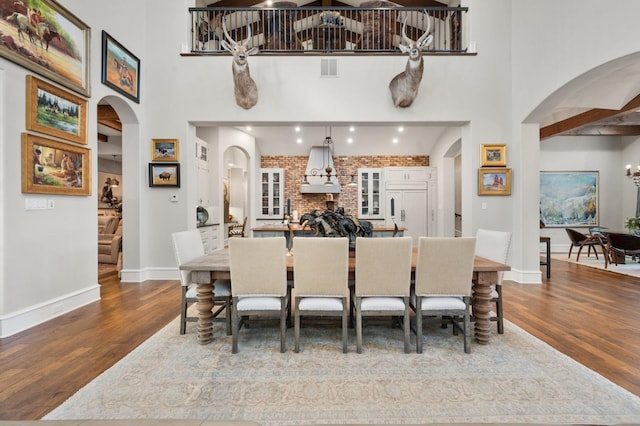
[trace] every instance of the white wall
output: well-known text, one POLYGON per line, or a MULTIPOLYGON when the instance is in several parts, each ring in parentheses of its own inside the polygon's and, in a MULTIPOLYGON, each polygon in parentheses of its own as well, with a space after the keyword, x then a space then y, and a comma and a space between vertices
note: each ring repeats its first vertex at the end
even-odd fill
MULTIPOLYGON (((477 44, 478 56, 426 56, 424 77, 417 100, 410 109, 393 108, 387 87, 389 80, 405 66, 404 56, 337 56, 339 78, 319 78, 320 56, 257 56, 250 59, 251 72, 261 93, 257 107, 245 111, 234 104, 230 56, 208 57, 183 57, 178 54, 189 36, 187 9, 196 1, 182 0, 157 0, 90 2, 83 0, 61 0, 62 4, 91 27, 91 98, 89 102, 88 148, 97 150, 96 102, 110 96, 119 114, 125 110, 123 138, 123 178, 127 183, 125 190, 125 281, 177 276, 169 236, 174 231, 195 227, 193 208, 196 202, 193 137, 202 123, 255 124, 274 122, 433 122, 461 125, 463 231, 468 236, 481 226, 513 229, 511 265, 523 282, 539 282, 537 181, 539 146, 536 122, 521 126, 532 111, 562 85, 599 64, 636 51, 640 30, 636 23, 640 5, 636 0, 601 1, 597 0, 537 0, 513 2, 506 0, 468 0, 470 36, 477 44), (131 102, 100 83, 100 33, 103 28, 141 59, 141 104, 131 102), (480 143, 506 143, 508 165, 514 169, 513 195, 509 197, 478 197, 476 184, 480 143), (151 138, 178 138, 181 142, 182 188, 148 188, 147 173, 151 138), (169 194, 179 195, 178 203, 169 203, 169 194), (611 11, 625 11, 608 20, 611 11)), ((2 168, 0 175, 1 239, 0 334, 4 335, 97 298, 95 211, 98 183, 94 182, 92 197, 55 196, 56 210, 24 212, 25 195, 20 191, 20 134, 25 129, 25 69, 0 58, 0 108, 2 168)), ((221 153, 228 145, 239 145, 250 155, 250 172, 260 165, 254 142, 241 132, 220 132, 217 146, 221 153)), ((255 179, 249 179, 249 200, 254 200, 255 179)), ((217 156, 213 173, 220 173, 222 156, 217 156)), ((447 148, 431 159, 437 164, 447 148)), ((97 171, 95 155, 92 161, 94 181, 97 171)))

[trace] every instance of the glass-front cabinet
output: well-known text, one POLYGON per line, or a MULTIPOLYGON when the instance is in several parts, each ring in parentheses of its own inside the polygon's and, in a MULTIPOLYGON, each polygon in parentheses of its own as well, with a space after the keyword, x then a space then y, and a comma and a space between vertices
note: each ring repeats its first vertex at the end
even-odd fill
POLYGON ((279 168, 260 168, 260 193, 258 219, 265 219, 282 218, 284 213, 283 208, 284 174, 283 169, 279 168))
POLYGON ((382 168, 362 168, 358 170, 358 217, 366 219, 380 219, 384 218, 384 206, 382 168))

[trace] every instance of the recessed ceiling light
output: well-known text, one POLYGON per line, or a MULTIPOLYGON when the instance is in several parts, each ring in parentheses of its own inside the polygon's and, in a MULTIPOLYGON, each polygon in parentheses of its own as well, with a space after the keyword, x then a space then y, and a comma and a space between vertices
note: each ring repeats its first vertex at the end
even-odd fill
POLYGON ((301 130, 300 126, 296 126, 295 128, 295 132, 300 132, 301 130))
POLYGON ((398 132, 402 132, 404 131, 404 127, 403 126, 399 126, 398 128, 398 132))
POLYGON ((267 0, 266 3, 267 6, 270 7, 273 5, 273 1, 271 0, 267 0))
POLYGON ((399 142, 397 138, 393 138, 392 142, 394 143, 392 144, 397 144, 399 142))
POLYGON ((354 126, 350 126, 349 130, 350 132, 354 132, 355 131, 355 127, 354 126))
POLYGON ((348 138, 347 141, 347 143, 351 144, 353 142, 353 138, 348 138))
POLYGON ((299 144, 303 143, 302 142, 302 139, 300 138, 299 138, 295 141, 299 144))
POLYGON ((252 129, 252 127, 251 126, 247 126, 246 129, 247 131, 251 131, 252 129))

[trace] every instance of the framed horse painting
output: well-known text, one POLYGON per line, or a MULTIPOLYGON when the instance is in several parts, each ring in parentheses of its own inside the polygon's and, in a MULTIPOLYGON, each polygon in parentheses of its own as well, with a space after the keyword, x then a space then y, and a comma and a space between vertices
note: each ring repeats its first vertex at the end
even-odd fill
POLYGON ((101 79, 102 83, 108 86, 139 104, 140 101, 140 93, 139 89, 140 75, 140 60, 127 49, 107 33, 102 30, 102 70, 101 79))
POLYGON ((89 62, 90 28, 54 0, 40 0, 31 4, 20 1, 3 2, 7 13, 0 14, 0 31, 3 35, 0 45, 0 56, 66 87, 86 97, 90 96, 89 62))

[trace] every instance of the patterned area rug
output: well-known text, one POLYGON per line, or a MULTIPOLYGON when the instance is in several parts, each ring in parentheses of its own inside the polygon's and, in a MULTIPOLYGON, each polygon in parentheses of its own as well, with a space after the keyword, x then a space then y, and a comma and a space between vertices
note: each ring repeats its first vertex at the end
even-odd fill
POLYGON ((596 259, 594 255, 590 256, 586 256, 583 251, 578 262, 574 261, 576 257, 575 250, 572 254, 571 258, 568 258, 566 253, 560 253, 552 254, 551 257, 554 260, 558 260, 581 265, 612 272, 631 276, 640 277, 640 263, 629 258, 627 258, 625 264, 609 264, 605 270, 605 264, 603 256, 599 253, 599 259, 596 259))
POLYGON ((355 353, 355 334, 350 330, 349 353, 341 354, 340 330, 332 325, 302 328, 300 354, 293 353, 293 329, 288 331, 288 352, 279 354, 278 326, 262 323, 241 331, 238 355, 231 355, 231 337, 223 336, 222 323, 215 323, 217 340, 206 346, 197 345, 194 323, 189 323, 187 335, 178 335, 179 323, 175 320, 48 415, 44 419, 101 419, 158 418, 256 421, 264 425, 375 423, 466 423, 470 422, 611 424, 618 423, 640 423, 640 399, 508 322, 503 335, 494 334, 489 345, 472 344, 472 354, 464 354, 461 335, 455 336, 437 326, 425 329, 424 354, 403 354, 401 329, 365 322, 363 354, 355 353))

